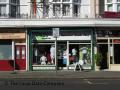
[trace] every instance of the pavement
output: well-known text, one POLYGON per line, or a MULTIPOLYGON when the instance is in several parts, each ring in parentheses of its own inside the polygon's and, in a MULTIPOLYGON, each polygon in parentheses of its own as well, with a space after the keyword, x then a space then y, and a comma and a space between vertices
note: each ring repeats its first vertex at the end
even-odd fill
POLYGON ((120 71, 56 71, 58 72, 54 71, 0 71, 0 79, 7 79, 11 78, 12 80, 12 78, 16 79, 27 78, 29 79, 30 78, 34 79, 38 78, 42 79, 41 78, 45 79, 43 78, 57 78, 55 79, 62 78, 60 79, 65 78, 67 79, 72 78, 87 79, 120 79, 120 71))

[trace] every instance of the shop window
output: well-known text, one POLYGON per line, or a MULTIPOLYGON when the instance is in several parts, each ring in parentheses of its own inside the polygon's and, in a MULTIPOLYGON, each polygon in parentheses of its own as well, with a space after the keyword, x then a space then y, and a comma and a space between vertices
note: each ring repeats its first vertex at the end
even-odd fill
POLYGON ((9 41, 6 40, 2 41, 1 39, 0 44, 0 60, 12 60, 12 43, 9 41))
POLYGON ((70 44, 69 49, 69 62, 71 66, 71 64, 75 64, 75 63, 80 61, 81 59, 85 65, 91 65, 91 46, 86 44, 87 45, 74 44, 70 44))
POLYGON ((40 65, 54 65, 55 63, 55 45, 52 45, 48 44, 50 45, 44 44, 45 45, 36 44, 38 45, 33 45, 33 65, 37 65, 35 64, 40 65))

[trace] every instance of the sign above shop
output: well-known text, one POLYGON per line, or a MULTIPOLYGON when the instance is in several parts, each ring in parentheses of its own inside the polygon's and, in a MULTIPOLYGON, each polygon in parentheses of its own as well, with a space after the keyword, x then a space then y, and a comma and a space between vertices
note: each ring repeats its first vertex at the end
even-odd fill
POLYGON ((0 33, 0 39, 25 39, 25 33, 0 33))
MULTIPOLYGON (((91 36, 59 36, 57 40, 91 40, 91 36)), ((35 39, 38 41, 43 41, 50 40, 54 40, 56 39, 52 36, 35 36, 35 39)))
POLYGON ((53 36, 54 38, 58 38, 59 36, 59 28, 53 28, 53 36))
POLYGON ((120 40, 119 39, 115 39, 114 41, 113 39, 113 43, 120 43, 120 40))

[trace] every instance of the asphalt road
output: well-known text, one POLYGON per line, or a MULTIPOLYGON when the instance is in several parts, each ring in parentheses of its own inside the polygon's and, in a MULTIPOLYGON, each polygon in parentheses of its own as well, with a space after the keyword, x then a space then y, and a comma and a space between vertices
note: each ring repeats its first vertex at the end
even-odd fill
POLYGON ((120 88, 120 79, 72 79, 74 78, 70 79, 50 79, 46 78, 48 79, 0 79, 0 90, 27 90, 27 89, 32 90, 98 90, 96 89, 100 90, 104 89, 105 90, 119 90, 120 88))

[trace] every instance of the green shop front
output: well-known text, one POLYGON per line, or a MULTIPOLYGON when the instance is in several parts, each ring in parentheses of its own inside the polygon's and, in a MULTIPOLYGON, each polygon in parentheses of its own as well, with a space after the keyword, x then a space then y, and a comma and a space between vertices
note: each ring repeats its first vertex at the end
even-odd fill
POLYGON ((59 36, 57 39, 53 37, 53 29, 52 27, 50 28, 31 28, 28 30, 29 40, 29 69, 32 70, 56 70, 56 66, 58 70, 70 70, 75 68, 76 63, 81 62, 82 60, 83 65, 83 69, 89 69, 89 70, 93 69, 94 65, 93 58, 93 44, 94 46, 93 39, 93 29, 91 28, 72 27, 68 28, 70 27, 59 28, 59 36))

